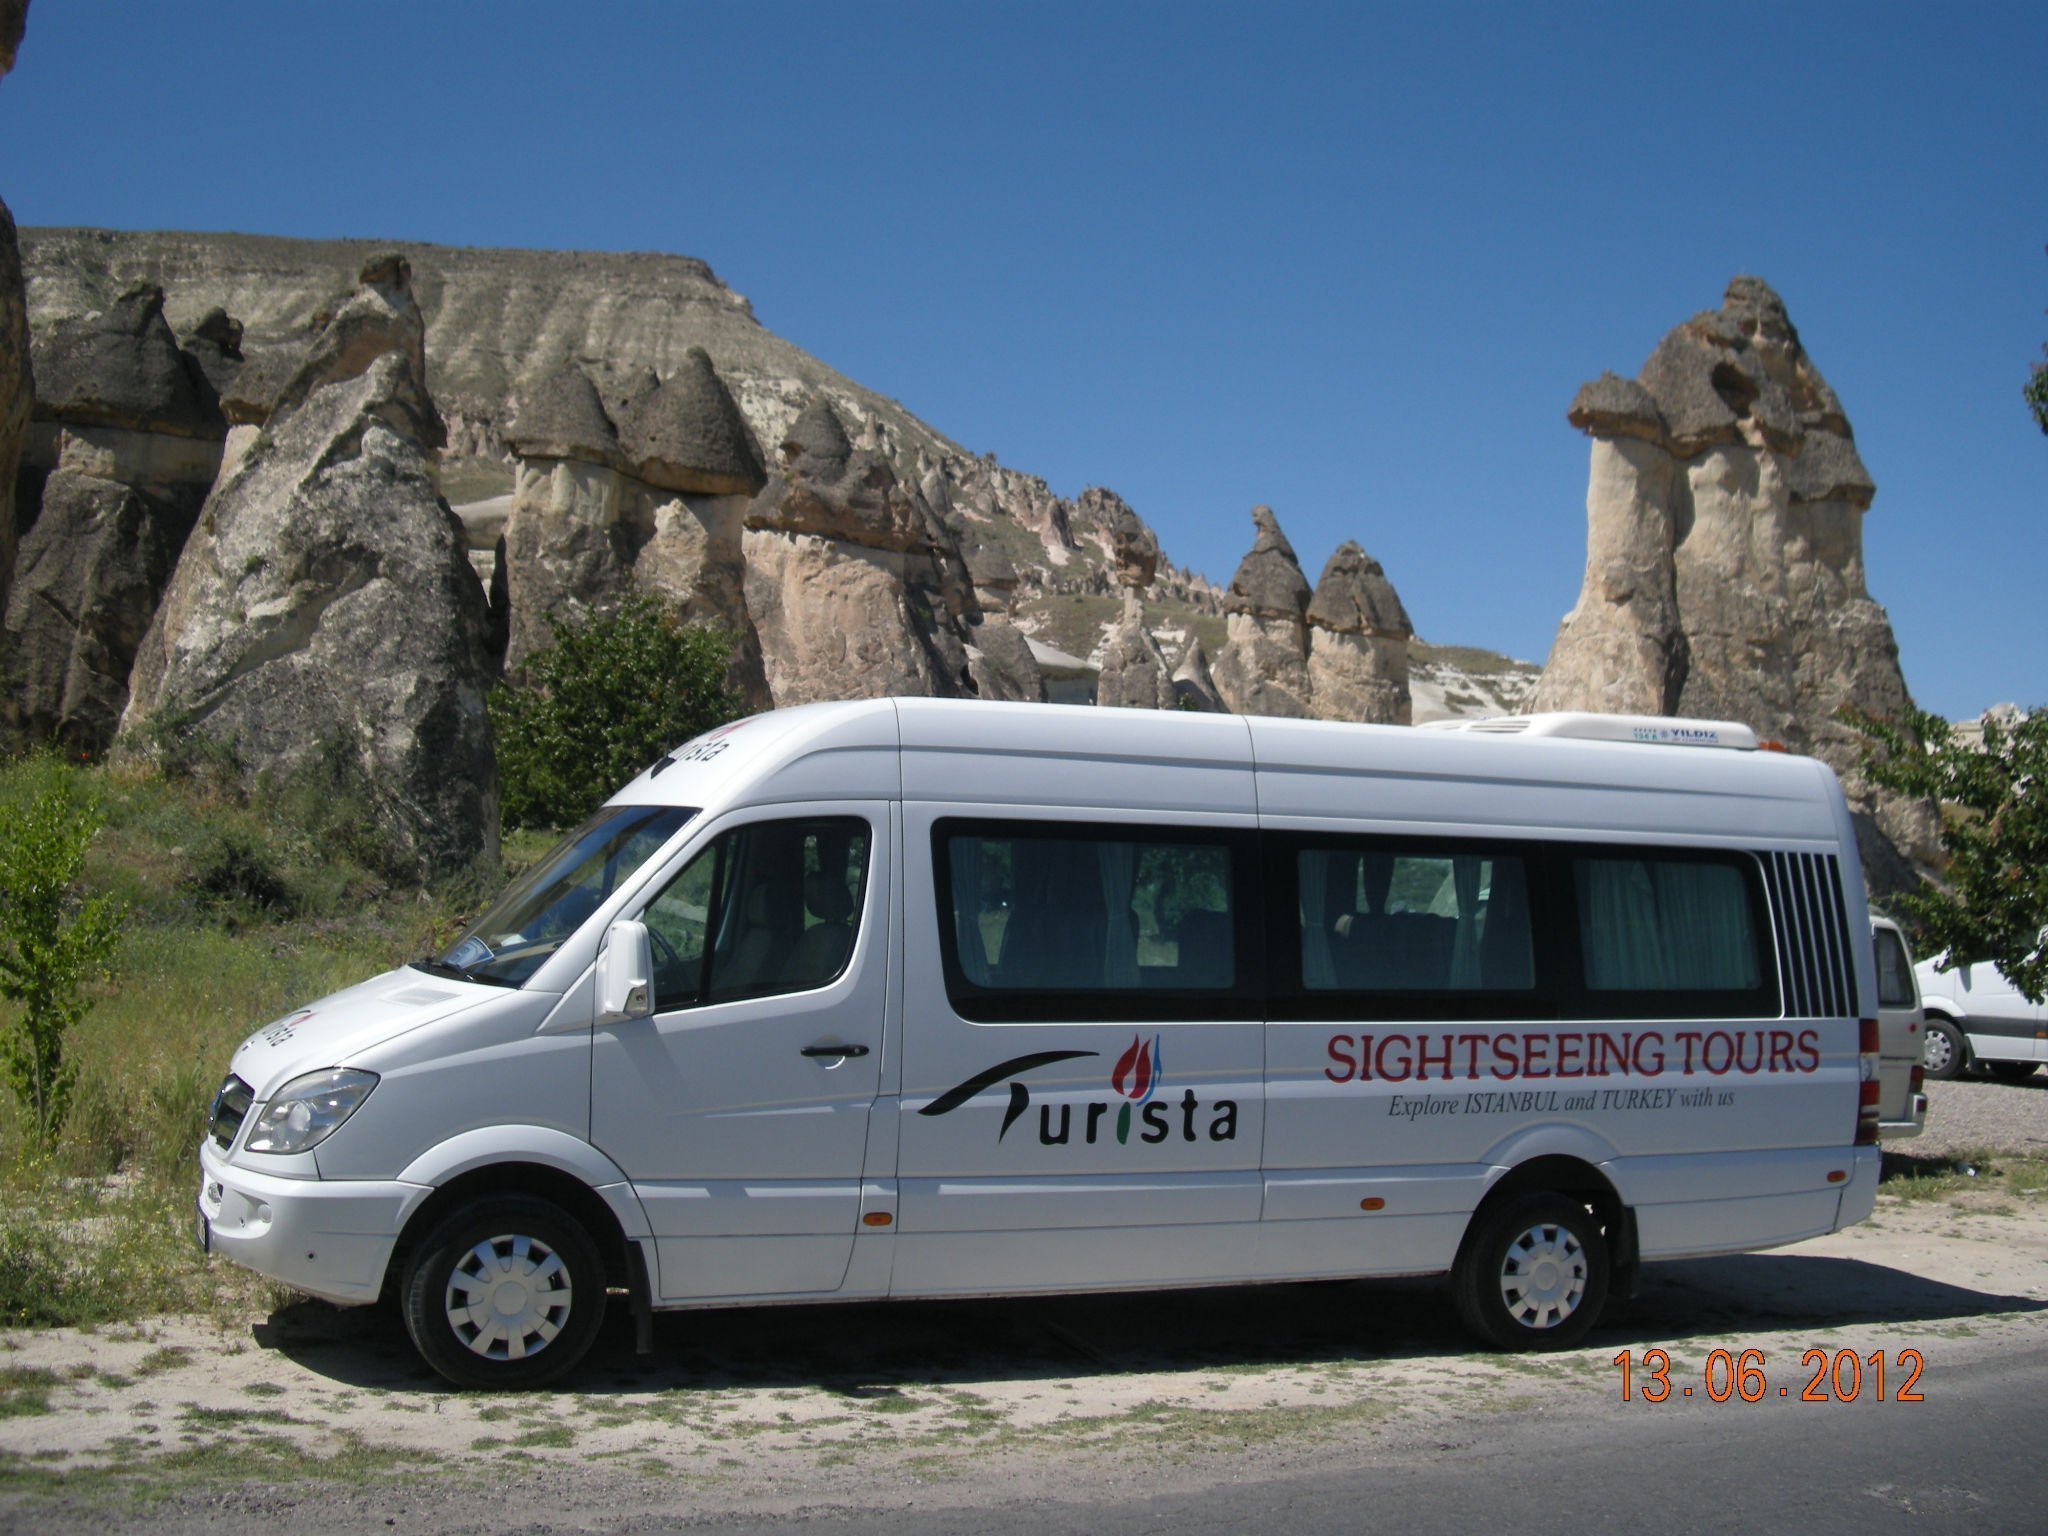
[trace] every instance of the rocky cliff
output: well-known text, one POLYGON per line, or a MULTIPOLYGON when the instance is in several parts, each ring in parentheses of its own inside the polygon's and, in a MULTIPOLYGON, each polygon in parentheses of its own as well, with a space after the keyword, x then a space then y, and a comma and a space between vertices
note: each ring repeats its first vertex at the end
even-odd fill
MULTIPOLYGON (((531 504, 542 488, 522 480, 520 465, 549 457, 519 455, 519 406, 568 372, 581 373, 603 404, 622 443, 634 433, 627 404, 659 384, 713 367, 764 465, 811 403, 822 400, 842 423, 851 443, 934 509, 961 555, 989 579, 976 590, 1024 631, 1088 656, 1118 621, 1118 520, 1130 510, 1107 491, 1058 498, 1042 480, 969 452, 892 401, 859 385, 758 323, 749 304, 701 262, 680 256, 492 250, 234 235, 43 229, 23 232, 22 247, 31 319, 38 331, 105 311, 137 283, 162 287, 168 324, 206 364, 229 424, 262 422, 279 405, 280 390, 351 291, 363 261, 388 248, 406 257, 423 320, 426 381, 446 426, 440 484, 467 522, 474 559, 487 583, 497 575, 493 551, 516 498, 531 504)), ((1202 578, 1161 559, 1148 599, 1154 621, 1181 630, 1220 613, 1218 593, 1202 578)), ((1007 653, 1000 671, 1018 672, 1005 636, 971 636, 1007 653)), ((638 534, 638 513, 627 507, 625 531, 605 534, 614 543, 638 534)), ((646 461, 621 461, 610 468, 641 483, 646 461)), ((511 622, 514 660, 533 641, 511 622)))

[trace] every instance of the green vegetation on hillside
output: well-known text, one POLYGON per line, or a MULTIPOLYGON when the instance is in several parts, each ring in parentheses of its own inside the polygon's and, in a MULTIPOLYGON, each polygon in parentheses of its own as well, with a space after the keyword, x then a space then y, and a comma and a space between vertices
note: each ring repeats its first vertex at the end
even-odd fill
POLYGON ((733 640, 721 631, 686 623, 653 599, 635 595, 608 614, 573 625, 550 619, 554 644, 528 658, 523 674, 495 690, 488 699, 501 779, 503 821, 507 827, 567 827, 580 821, 663 753, 742 714, 741 700, 727 683, 733 640))
MULTIPOLYGON (((62 1132, 45 1141, 12 1096, 0 1096, 0 1327, 105 1320, 156 1310, 233 1305, 270 1294, 261 1281, 199 1256, 189 1232, 200 1142, 210 1099, 238 1042, 289 1009, 443 945, 468 920, 496 871, 428 890, 394 883, 332 835, 331 821, 347 808, 299 783, 267 784, 248 796, 207 775, 169 780, 137 769, 0 759, 0 805, 21 805, 58 778, 68 795, 95 804, 101 818, 67 907, 107 899, 124 913, 103 977, 86 985, 87 1011, 66 1038, 66 1058, 78 1075, 62 1132)), ((504 857, 512 868, 538 854, 547 836, 511 839, 504 857)), ((0 1031, 16 1027, 21 1005, 0 1000, 0 1031)))

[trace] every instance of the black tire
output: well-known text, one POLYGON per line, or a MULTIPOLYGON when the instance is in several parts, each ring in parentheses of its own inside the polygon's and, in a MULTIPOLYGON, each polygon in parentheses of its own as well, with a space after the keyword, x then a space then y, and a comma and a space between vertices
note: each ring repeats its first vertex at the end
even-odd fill
POLYGON ((1927 1079, 1952 1080, 1960 1076, 1969 1064, 1969 1051, 1965 1037, 1956 1026, 1945 1018, 1931 1016, 1926 1019, 1923 1037, 1922 1067, 1927 1079))
POLYGON ((1468 1231, 1452 1275, 1453 1295, 1462 1320, 1481 1340, 1499 1349, 1516 1351, 1565 1349, 1578 1344, 1598 1320, 1609 1290, 1611 1262, 1598 1218, 1579 1200, 1554 1194, 1534 1193, 1509 1199, 1485 1211, 1468 1231))
POLYGON ((538 1198, 503 1194, 461 1205, 444 1218, 410 1256, 400 1292, 406 1328, 422 1356, 440 1375, 458 1386, 491 1390, 530 1390, 558 1379, 582 1360, 597 1336, 606 1300, 606 1277, 598 1249, 582 1225, 560 1207, 538 1198), (483 1275, 500 1276, 489 1288, 492 1311, 480 1321, 463 1315, 462 1295, 484 1290, 483 1275))
POLYGON ((2020 1061, 1999 1061, 1979 1060, 1979 1067, 2000 1083, 2017 1084, 2025 1081, 2035 1074, 2039 1063, 2020 1061))

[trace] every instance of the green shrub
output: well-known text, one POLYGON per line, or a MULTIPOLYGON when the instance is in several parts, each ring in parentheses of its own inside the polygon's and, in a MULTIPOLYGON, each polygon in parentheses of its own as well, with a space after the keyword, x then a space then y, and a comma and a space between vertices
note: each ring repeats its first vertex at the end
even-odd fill
POLYGON ((580 820, 664 751, 739 716, 741 703, 725 682, 731 654, 731 638, 719 631, 686 623, 649 598, 632 596, 613 613, 575 626, 550 620, 555 643, 528 659, 524 678, 499 687, 490 698, 506 827, 565 826, 580 820))
POLYGON ((118 937, 120 919, 117 907, 103 896, 80 902, 73 891, 101 817, 84 789, 82 776, 47 758, 32 770, 27 795, 0 803, 0 996, 20 1005, 18 1015, 0 1037, 0 1064, 39 1141, 48 1144, 63 1127, 77 1075, 76 1063, 65 1060, 66 1037, 87 1011, 86 983, 103 974, 118 937))

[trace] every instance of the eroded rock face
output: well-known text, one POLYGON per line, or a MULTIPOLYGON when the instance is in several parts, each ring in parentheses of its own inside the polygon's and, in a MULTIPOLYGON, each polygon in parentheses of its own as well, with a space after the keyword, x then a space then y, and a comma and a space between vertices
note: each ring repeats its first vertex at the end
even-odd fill
POLYGON ((553 622, 576 623, 610 608, 636 588, 666 600, 688 620, 707 622, 729 633, 733 650, 729 682, 752 709, 771 707, 757 632, 746 607, 741 539, 749 496, 763 478, 738 412, 706 356, 698 352, 684 373, 664 382, 651 372, 630 374, 612 407, 581 368, 566 368, 522 394, 507 440, 517 468, 501 561, 507 665, 515 668, 553 641, 553 622), (614 424, 620 417, 633 424, 630 432, 614 424))
POLYGON ((106 313, 36 336, 33 346, 41 385, 25 457, 26 522, 0 646, 0 737, 16 742, 58 741, 79 752, 96 753, 110 745, 125 704, 132 661, 220 464, 226 427, 205 374, 181 349, 164 318, 162 290, 146 284, 129 291, 106 313))
MULTIPOLYGON (((252 773, 337 760, 361 789, 395 862, 429 873, 453 870, 496 851, 499 797, 483 694, 493 677, 485 596, 465 556, 461 526, 436 491, 432 451, 440 428, 411 350, 394 346, 359 367, 350 347, 341 344, 320 354, 333 378, 307 384, 211 495, 136 660, 123 740, 146 751, 150 726, 203 735, 228 748, 252 773)), ((365 309, 381 308, 391 296, 377 293, 365 309)))
POLYGON ((1333 553, 1320 578, 1307 611, 1310 642, 1307 668, 1313 717, 1326 720, 1396 724, 1413 723, 1409 681, 1409 645, 1414 629, 1381 565, 1350 540, 1333 553))
MULTIPOLYGON (((15 222, 5 202, 0 200, 0 615, 8 605, 16 558, 16 521, 15 488, 22 438, 29 419, 33 391, 25 287, 15 222)), ((25 27, 27 0, 0 0, 0 78, 11 71, 25 27)), ((4 630, 0 628, 0 677, 7 663, 8 643, 4 630)))
POLYGON ((1103 648, 1097 691, 1097 705, 1108 707, 1170 709, 1178 707, 1178 697, 1170 668, 1155 638, 1145 626, 1143 607, 1134 589, 1127 592, 1122 617, 1103 648))
MULTIPOLYGON (((12 583, 16 551, 16 482, 23 437, 28 425, 34 395, 25 294, 15 224, 5 202, 0 200, 0 612, 4 612, 12 583)), ((6 641, 0 636, 0 665, 4 665, 6 641)))
POLYGON ((1203 712, 1224 712, 1225 706, 1213 679, 1206 651, 1199 637, 1190 637, 1188 646, 1171 677, 1178 708, 1203 712))
POLYGON ((1213 681, 1225 705, 1231 712, 1300 718, 1309 716, 1307 609, 1312 595, 1293 550, 1268 506, 1254 507, 1255 543, 1241 562, 1224 597, 1227 640, 1213 667, 1213 681))
POLYGON ((1883 795, 1859 781, 1859 740, 1834 718, 1843 707, 1896 719, 1909 702, 1888 618, 1864 587, 1861 523, 1875 493, 1840 403, 1804 350, 1779 297, 1757 278, 1732 281, 1720 310, 1696 316, 1663 338, 1634 382, 1606 374, 1579 390, 1568 419, 1594 439, 1588 493, 1588 564, 1579 602, 1562 624, 1530 707, 1732 718, 1827 762, 1842 776, 1859 821, 1867 874, 1874 890, 1900 889, 1937 851, 1933 808, 1883 795))
POLYGON ((940 517, 878 451, 855 447, 832 406, 819 397, 801 412, 779 444, 777 469, 747 510, 743 545, 746 605, 759 634, 769 686, 778 705, 829 699, 907 695, 972 696, 981 691, 968 652, 967 617, 954 609, 973 598, 965 563, 940 517))

